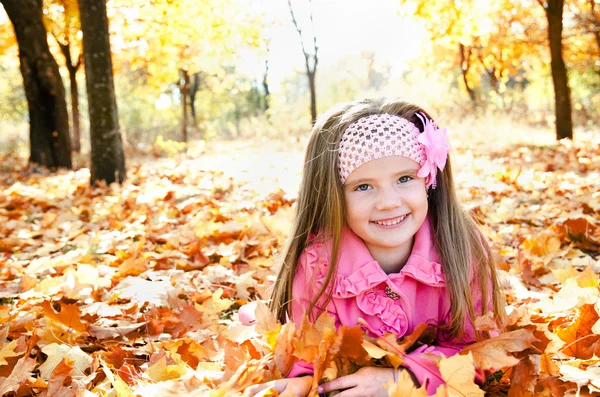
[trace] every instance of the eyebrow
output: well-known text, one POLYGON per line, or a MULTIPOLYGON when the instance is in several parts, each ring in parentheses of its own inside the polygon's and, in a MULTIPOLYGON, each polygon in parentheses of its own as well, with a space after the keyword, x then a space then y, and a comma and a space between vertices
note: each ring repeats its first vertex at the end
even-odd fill
MULTIPOLYGON (((374 178, 362 178, 353 181, 349 181, 349 182, 345 184, 349 186, 351 185, 362 184, 368 182, 370 182, 374 180, 374 178)), ((403 174, 416 174, 418 170, 419 169, 413 168, 407 168, 409 169, 402 170, 394 174, 395 178, 396 177, 403 174)))

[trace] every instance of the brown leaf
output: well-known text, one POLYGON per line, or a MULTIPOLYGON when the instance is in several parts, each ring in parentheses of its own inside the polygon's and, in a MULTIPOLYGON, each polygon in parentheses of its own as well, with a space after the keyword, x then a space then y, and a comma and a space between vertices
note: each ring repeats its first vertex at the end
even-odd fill
POLYGON ((481 341, 467 347, 462 351, 472 353, 476 367, 485 371, 489 370, 494 371, 518 364, 519 360, 509 353, 521 352, 531 347, 537 339, 531 330, 523 329, 504 333, 490 339, 481 341))
POLYGON ((22 357, 17 363, 13 369, 12 373, 0 385, 0 395, 4 396, 7 393, 12 392, 16 392, 20 387, 24 385, 29 378, 33 376, 32 372, 36 365, 37 365, 36 360, 28 357, 22 357))
POLYGON ((533 396, 534 390, 537 383, 537 379, 540 373, 540 367, 539 363, 540 359, 540 355, 532 355, 522 359, 513 370, 511 376, 511 387, 508 392, 508 397, 533 396))
POLYGON ((575 218, 570 218, 553 227, 558 231, 562 238, 573 243, 576 247, 587 250, 596 252, 600 250, 600 228, 592 217, 588 216, 583 216, 575 218))

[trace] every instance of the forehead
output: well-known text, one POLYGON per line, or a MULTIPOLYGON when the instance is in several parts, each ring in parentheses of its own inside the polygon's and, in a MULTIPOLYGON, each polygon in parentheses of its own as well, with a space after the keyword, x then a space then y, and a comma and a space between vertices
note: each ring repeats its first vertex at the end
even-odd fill
POLYGON ((399 173, 404 171, 411 172, 417 172, 419 168, 419 164, 415 161, 407 157, 395 155, 372 160, 364 163, 357 168, 353 170, 346 180, 346 184, 351 183, 359 179, 371 179, 375 180, 380 179, 387 179, 393 177, 399 173))

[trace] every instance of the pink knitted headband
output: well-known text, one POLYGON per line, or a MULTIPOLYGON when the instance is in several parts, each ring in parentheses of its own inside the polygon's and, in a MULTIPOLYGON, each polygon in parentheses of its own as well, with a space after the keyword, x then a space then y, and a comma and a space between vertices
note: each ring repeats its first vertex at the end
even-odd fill
POLYGON ((385 157, 396 155, 410 158, 420 165, 417 175, 422 178, 426 178, 426 186, 436 188, 436 179, 437 169, 444 170, 449 150, 447 138, 447 128, 438 129, 436 124, 420 113, 416 113, 424 124, 424 130, 421 134, 419 130, 411 121, 398 116, 387 114, 377 114, 364 117, 350 124, 344 132, 339 144, 338 165, 341 182, 344 184, 349 175, 357 168, 366 162, 385 157))

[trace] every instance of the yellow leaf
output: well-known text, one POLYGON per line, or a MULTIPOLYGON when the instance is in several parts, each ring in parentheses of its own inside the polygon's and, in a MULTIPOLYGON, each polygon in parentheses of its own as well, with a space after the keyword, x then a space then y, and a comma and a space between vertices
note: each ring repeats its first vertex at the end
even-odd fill
POLYGON ((201 305, 196 304, 196 309, 204 313, 214 314, 218 314, 227 309, 234 304, 234 301, 227 299, 220 298, 223 294, 223 290, 224 289, 220 288, 214 292, 210 299, 208 299, 200 304, 201 305))
POLYGON ((401 371, 399 375, 396 383, 390 381, 388 385, 383 385, 388 388, 388 393, 389 397, 424 397, 429 396, 424 385, 419 388, 416 387, 411 377, 407 371, 401 371))
POLYGON ((564 282, 570 278, 576 277, 580 274, 579 273, 573 266, 569 266, 569 267, 562 269, 551 269, 552 272, 559 283, 564 284, 564 282))
POLYGON ((17 340, 14 340, 4 346, 0 350, 0 366, 7 365, 8 363, 6 360, 7 357, 14 357, 18 356, 23 353, 16 353, 15 350, 17 346, 17 340))
POLYGON ((440 395, 451 397, 457 396, 464 397, 482 397, 486 394, 474 383, 475 375, 475 370, 473 357, 470 353, 466 355, 455 355, 449 358, 442 358, 439 364, 441 374, 446 384, 440 386, 437 390, 436 395, 440 395))
POLYGON ((362 346, 372 358, 379 359, 385 356, 388 352, 384 350, 372 343, 366 340, 363 340, 362 346))
POLYGON ((181 362, 178 364, 167 365, 167 356, 165 355, 160 359, 156 363, 149 367, 145 374, 151 379, 157 381, 164 381, 181 378, 187 371, 187 367, 185 363, 181 362))
POLYGON ((132 391, 128 385, 124 382, 118 374, 113 374, 111 370, 108 368, 104 362, 102 362, 102 367, 103 371, 117 393, 117 397, 135 397, 132 391))
POLYGON ((598 288, 599 277, 590 266, 587 266, 584 271, 580 273, 577 277, 577 283, 580 287, 584 288, 589 287, 594 288, 598 288))
POLYGON ((86 376, 85 372, 92 364, 93 358, 86 353, 77 346, 72 347, 64 344, 60 345, 56 343, 51 343, 41 349, 48 357, 44 363, 38 368, 41 376, 44 380, 49 380, 53 371, 60 362, 66 357, 73 361, 71 375, 84 377, 86 376))

